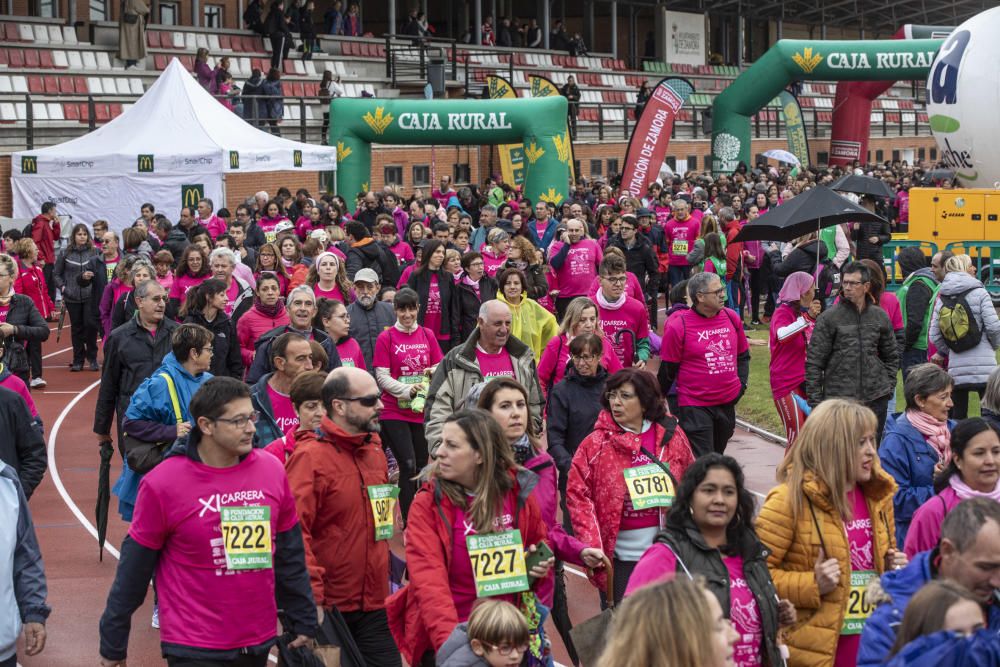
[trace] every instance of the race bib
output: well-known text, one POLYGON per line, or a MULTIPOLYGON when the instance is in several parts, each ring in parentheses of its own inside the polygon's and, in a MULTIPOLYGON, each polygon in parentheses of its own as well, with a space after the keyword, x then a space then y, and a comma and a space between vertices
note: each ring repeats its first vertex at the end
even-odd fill
MULTIPOLYGON (((404 384, 409 385, 419 384, 424 381, 424 377, 423 373, 418 375, 405 375, 398 378, 398 381, 404 384)), ((398 405, 400 409, 408 409, 411 405, 411 397, 397 399, 398 405)))
POLYGON ((840 635, 857 635, 861 634, 866 621, 875 607, 866 601, 865 590, 869 582, 878 575, 873 570, 864 570, 851 572, 850 586, 848 601, 840 635))
POLYGON ((271 508, 267 506, 221 507, 221 524, 227 569, 238 570, 272 569, 272 543, 270 518, 271 508))
POLYGON ((670 479, 658 464, 649 464, 641 466, 625 469, 624 474, 626 484, 634 509, 638 510, 656 507, 670 507, 673 503, 675 495, 675 490, 670 479))
POLYGON ((672 254, 677 255, 687 255, 689 251, 688 248, 690 243, 686 240, 674 240, 671 247, 672 249, 672 254))
POLYGON ((486 597, 521 592, 529 589, 522 539, 519 529, 497 533, 467 536, 466 540, 476 586, 476 597, 486 597))
POLYGON ((390 539, 394 533, 394 508, 400 491, 398 487, 392 484, 367 486, 367 490, 372 510, 374 520, 376 541, 390 539))

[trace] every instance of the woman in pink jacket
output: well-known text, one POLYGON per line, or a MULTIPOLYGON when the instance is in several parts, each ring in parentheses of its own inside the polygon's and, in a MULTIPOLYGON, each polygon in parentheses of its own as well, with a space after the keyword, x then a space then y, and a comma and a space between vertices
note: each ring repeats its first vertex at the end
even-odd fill
MULTIPOLYGON (((616 604, 622 599, 630 575, 645 550, 652 545, 658 531, 663 527, 667 510, 672 503, 677 481, 694 459, 690 444, 674 417, 668 414, 655 377, 647 372, 627 367, 608 378, 600 415, 592 433, 579 446, 573 458, 567 486, 567 500, 575 536, 584 543, 601 550, 613 563, 613 590, 616 604)), ((605 590, 606 574, 595 570, 590 576, 591 582, 601 591, 605 590)))
POLYGON ((937 494, 927 501, 915 512, 907 534, 904 549, 907 556, 912 559, 915 554, 935 548, 939 540, 942 522, 947 514, 961 501, 970 498, 984 496, 1000 502, 1000 432, 983 418, 971 418, 959 422, 952 432, 950 442, 951 458, 947 466, 935 479, 934 487, 937 494))
POLYGON ((254 358, 255 345, 260 336, 276 327, 288 325, 290 320, 281 297, 279 279, 274 273, 264 272, 258 278, 254 305, 239 318, 237 324, 237 335, 244 367, 250 369, 254 358))

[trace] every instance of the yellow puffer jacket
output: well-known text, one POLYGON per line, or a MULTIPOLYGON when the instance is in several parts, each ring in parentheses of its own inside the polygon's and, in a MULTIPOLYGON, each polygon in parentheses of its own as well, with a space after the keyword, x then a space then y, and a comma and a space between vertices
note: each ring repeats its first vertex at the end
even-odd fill
MULTIPOLYGON (((823 482, 808 473, 802 491, 812 504, 822 535, 821 541, 807 501, 797 521, 793 522, 789 489, 785 483, 775 487, 768 495, 756 521, 756 527, 760 540, 771 552, 768 565, 779 596, 790 600, 798 610, 797 624, 785 630, 785 638, 790 651, 789 667, 833 667, 850 588, 850 553, 843 519, 831 503, 829 487, 823 482), (821 598, 813 571, 822 545, 826 545, 826 558, 835 558, 841 563, 841 575, 838 587, 821 598)), ((896 488, 893 478, 876 463, 870 481, 862 485, 872 522, 874 564, 880 576, 883 571, 888 550, 896 547, 891 528, 894 524, 892 499, 896 488)))

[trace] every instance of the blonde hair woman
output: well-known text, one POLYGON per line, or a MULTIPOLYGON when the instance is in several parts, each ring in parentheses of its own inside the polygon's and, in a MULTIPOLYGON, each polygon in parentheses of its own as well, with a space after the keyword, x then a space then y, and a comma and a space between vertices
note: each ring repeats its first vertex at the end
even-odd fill
POLYGON ((862 599, 867 582, 889 569, 906 565, 906 555, 896 549, 894 534, 893 496, 897 486, 891 476, 882 470, 875 449, 876 416, 870 409, 853 401, 833 398, 818 405, 810 415, 791 450, 778 469, 779 485, 770 491, 757 520, 758 536, 769 550, 768 565, 779 596, 790 600, 798 610, 798 621, 785 632, 792 663, 818 667, 838 667, 855 664, 861 632, 872 608, 862 599))
POLYGON ((608 641, 599 661, 600 667, 616 667, 623 664, 632 667, 724 667, 732 663, 733 649, 737 636, 730 621, 726 618, 716 597, 707 590, 701 580, 693 581, 683 575, 672 580, 642 588, 623 602, 614 619, 608 641))
MULTIPOLYGON (((558 334, 549 341, 542 353, 538 366, 538 375, 543 392, 548 395, 549 391, 564 378, 570 358, 569 344, 577 335, 594 334, 604 340, 604 332, 598 325, 598 309, 596 303, 590 298, 582 296, 574 299, 568 305, 562 321, 559 326, 558 334)), ((601 365, 612 375, 623 367, 609 342, 602 347, 601 365)))

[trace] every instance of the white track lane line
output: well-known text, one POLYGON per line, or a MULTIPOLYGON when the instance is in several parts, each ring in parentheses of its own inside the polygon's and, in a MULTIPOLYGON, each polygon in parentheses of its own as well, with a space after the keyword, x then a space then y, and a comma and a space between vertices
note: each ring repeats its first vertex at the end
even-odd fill
POLYGON ((72 351, 72 347, 67 347, 69 348, 64 348, 42 356, 42 359, 48 359, 68 351, 72 351))
MULTIPOLYGON (((47 450, 48 460, 48 468, 58 492, 69 509, 85 529, 96 540, 98 536, 96 528, 75 503, 63 484, 60 476, 56 460, 56 443, 60 428, 63 422, 77 403, 81 400, 92 390, 100 384, 99 379, 81 391, 69 402, 59 415, 52 428, 49 438, 47 450)), ((116 559, 120 559, 120 551, 106 541, 104 549, 116 559)))

